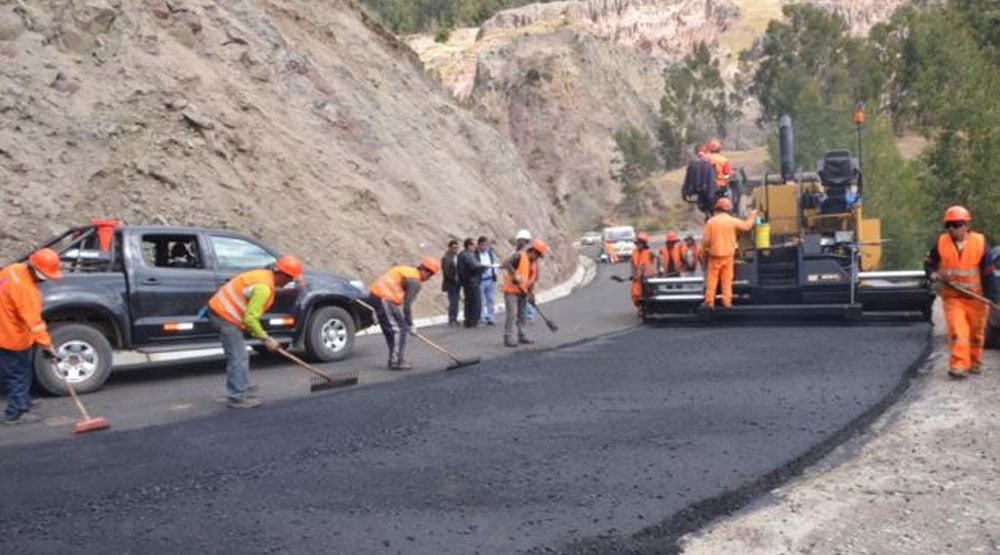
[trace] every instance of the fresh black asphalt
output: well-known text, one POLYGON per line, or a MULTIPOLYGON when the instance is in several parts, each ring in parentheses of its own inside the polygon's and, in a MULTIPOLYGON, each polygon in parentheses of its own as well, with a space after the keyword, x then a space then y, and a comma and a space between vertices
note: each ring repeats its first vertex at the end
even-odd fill
POLYGON ((432 373, 403 380, 126 432, 103 432, 69 440, 0 447, 0 474, 4 479, 0 509, 0 539, 5 553, 404 553, 411 554, 672 552, 677 532, 766 488, 839 439, 898 392, 925 354, 929 334, 926 324, 839 325, 839 323, 761 326, 640 327, 554 350, 521 353, 457 371, 432 373))

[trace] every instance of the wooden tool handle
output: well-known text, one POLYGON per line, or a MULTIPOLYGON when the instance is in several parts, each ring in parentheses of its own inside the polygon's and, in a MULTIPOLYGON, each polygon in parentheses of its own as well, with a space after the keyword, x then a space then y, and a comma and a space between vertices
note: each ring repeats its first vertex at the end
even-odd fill
POLYGON ((436 349, 444 354, 450 358, 457 363, 461 362, 457 356, 446 349, 438 345, 422 335, 418 333, 414 330, 411 330, 410 333, 422 341, 426 344, 436 349))
POLYGON ((83 416, 85 420, 91 420, 89 415, 79 398, 67 376, 63 376, 60 370, 57 362, 53 359, 52 364, 52 369, 63 381, 66 387, 79 411, 83 416))
POLYGON ((289 352, 284 349, 279 347, 276 352, 277 352, 286 358, 294 362, 303 368, 321 377, 327 381, 332 381, 332 378, 325 373, 302 360, 298 357, 289 352))

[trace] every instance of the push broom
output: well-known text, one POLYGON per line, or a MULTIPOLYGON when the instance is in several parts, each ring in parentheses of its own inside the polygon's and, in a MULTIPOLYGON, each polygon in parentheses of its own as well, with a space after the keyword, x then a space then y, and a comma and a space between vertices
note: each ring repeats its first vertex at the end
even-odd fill
POLYGON ((306 370, 319 377, 311 379, 310 386, 310 393, 315 392, 353 385, 359 383, 359 377, 357 372, 344 372, 331 376, 309 364, 286 350, 279 347, 277 352, 306 370))
POLYGON ((68 378, 68 375, 63 375, 58 366, 57 361, 52 362, 53 369, 57 375, 61 377, 77 408, 82 415, 82 419, 77 422, 74 427, 74 433, 78 434, 107 429, 111 428, 111 423, 109 419, 102 417, 91 417, 85 408, 71 383, 68 378))
MULTIPOLYGON (((481 357, 465 359, 459 358, 456 354, 433 342, 429 339, 418 333, 414 330, 410 330, 410 333, 428 345, 449 357, 454 362, 445 369, 450 370, 477 364, 481 361, 481 357)), ((373 315, 377 314, 376 310, 372 306, 360 299, 354 301, 371 311, 373 315)))

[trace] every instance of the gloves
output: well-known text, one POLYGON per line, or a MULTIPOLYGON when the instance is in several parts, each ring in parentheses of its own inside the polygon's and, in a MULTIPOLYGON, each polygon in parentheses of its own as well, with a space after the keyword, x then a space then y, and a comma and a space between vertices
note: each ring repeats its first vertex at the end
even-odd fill
POLYGON ((278 351, 281 347, 279 343, 273 338, 269 336, 265 336, 263 340, 265 346, 269 352, 274 352, 278 351))

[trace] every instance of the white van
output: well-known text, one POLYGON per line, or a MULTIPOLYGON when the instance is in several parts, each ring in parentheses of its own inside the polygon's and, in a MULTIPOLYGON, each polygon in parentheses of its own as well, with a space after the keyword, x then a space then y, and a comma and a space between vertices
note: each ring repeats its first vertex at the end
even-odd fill
POLYGON ((618 261, 624 261, 628 260, 635 246, 636 234, 633 226, 617 226, 604 228, 602 234, 603 243, 606 248, 601 255, 601 261, 611 261, 607 249, 611 249, 618 259, 618 261))

